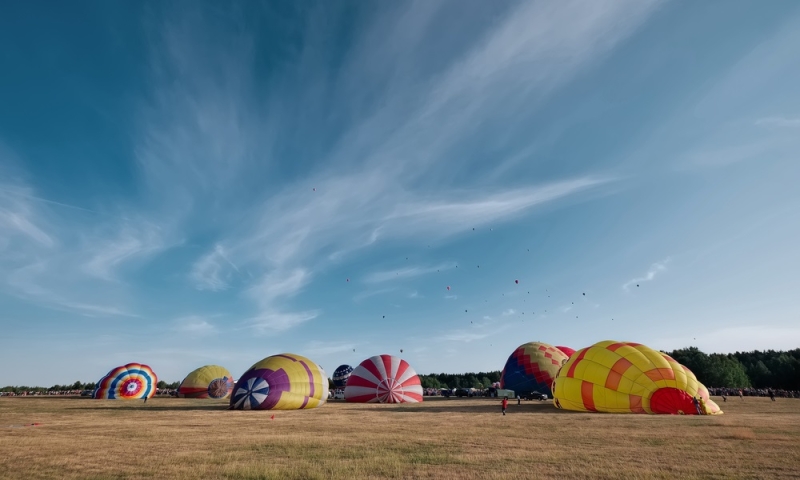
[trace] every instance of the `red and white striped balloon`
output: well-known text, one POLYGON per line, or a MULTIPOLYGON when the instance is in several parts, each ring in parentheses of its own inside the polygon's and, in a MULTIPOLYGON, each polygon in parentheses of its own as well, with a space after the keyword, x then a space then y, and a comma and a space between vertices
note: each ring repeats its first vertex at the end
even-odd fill
POLYGON ((346 401, 360 403, 417 403, 423 401, 423 391, 420 380, 413 368, 404 360, 395 356, 384 354, 366 359, 355 368, 348 379, 344 394, 346 401))

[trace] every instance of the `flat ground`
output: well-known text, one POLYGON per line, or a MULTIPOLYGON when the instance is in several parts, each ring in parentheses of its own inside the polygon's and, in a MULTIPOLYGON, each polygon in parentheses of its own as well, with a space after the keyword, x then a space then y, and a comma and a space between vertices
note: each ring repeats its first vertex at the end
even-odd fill
POLYGON ((0 478, 142 478, 165 477, 173 479, 222 478, 266 479, 349 478, 615 478, 800 478, 800 399, 732 399, 720 404, 726 414, 712 417, 587 414, 559 411, 548 402, 512 402, 505 418, 500 413, 499 401, 488 399, 433 399, 417 405, 364 405, 333 402, 318 409, 299 411, 228 411, 226 402, 157 398, 147 402, 103 401, 77 397, 0 398, 0 478))

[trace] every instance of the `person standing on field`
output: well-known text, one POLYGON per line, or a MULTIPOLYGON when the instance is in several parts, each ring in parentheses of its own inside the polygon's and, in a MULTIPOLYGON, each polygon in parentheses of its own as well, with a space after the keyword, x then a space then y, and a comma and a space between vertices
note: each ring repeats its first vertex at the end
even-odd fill
POLYGON ((502 412, 503 416, 505 416, 508 403, 508 398, 506 395, 502 401, 502 412))

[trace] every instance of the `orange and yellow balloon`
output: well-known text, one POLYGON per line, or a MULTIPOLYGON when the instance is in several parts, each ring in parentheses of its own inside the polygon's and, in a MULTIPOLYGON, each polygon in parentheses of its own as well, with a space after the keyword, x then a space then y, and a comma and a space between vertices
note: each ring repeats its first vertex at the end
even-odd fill
POLYGON ((722 414, 719 406, 709 399, 708 390, 696 378, 690 370, 665 354, 638 343, 610 341, 604 341, 578 351, 561 367, 553 383, 554 406, 562 409, 589 412, 666 414, 722 414))

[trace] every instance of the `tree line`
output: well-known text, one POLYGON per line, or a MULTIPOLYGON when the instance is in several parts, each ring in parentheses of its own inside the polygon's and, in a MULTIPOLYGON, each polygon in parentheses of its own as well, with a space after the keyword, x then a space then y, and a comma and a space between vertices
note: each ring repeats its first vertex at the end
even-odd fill
MULTIPOLYGON (((62 385, 54 385, 50 387, 28 386, 7 386, 0 388, 0 392, 8 392, 18 394, 25 392, 38 392, 42 393, 50 391, 63 391, 86 390, 94 390, 96 387, 96 382, 83 382, 77 381, 72 384, 62 385)), ((164 381, 159 381, 157 384, 157 388, 162 389, 177 389, 180 383, 180 382, 167 383, 164 381)))
MULTIPOLYGON (((787 351, 762 351, 740 352, 729 354, 706 354, 694 346, 666 353, 692 371, 697 377, 699 381, 708 387, 753 388, 774 388, 788 390, 800 390, 800 348, 787 351)), ((423 388, 486 388, 500 380, 501 372, 497 371, 456 374, 441 373, 435 374, 419 375, 423 388)), ((92 390, 97 385, 93 382, 85 383, 78 381, 70 385, 55 385, 51 387, 8 386, 0 388, 0 392, 20 393, 25 391, 34 392, 77 390, 92 390)), ((180 382, 167 383, 160 380, 156 386, 160 389, 177 389, 180 382)))
POLYGON ((800 390, 800 348, 787 351, 762 351, 740 352, 729 354, 707 354, 694 347, 690 347, 670 352, 666 352, 674 359, 688 368, 695 374, 699 381, 708 387, 759 388, 774 388, 786 390, 800 390))

